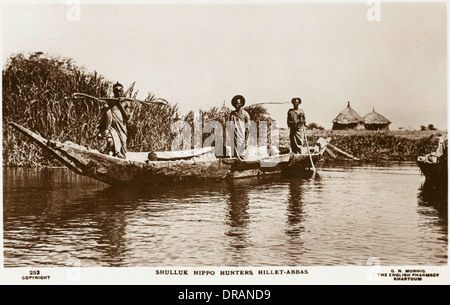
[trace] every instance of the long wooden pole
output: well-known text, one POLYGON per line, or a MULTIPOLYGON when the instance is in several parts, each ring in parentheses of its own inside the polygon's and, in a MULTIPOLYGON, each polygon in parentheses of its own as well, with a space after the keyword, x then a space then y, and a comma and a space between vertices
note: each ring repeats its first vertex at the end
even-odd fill
POLYGON ((313 160, 311 154, 307 138, 306 133, 305 125, 301 126, 303 127, 304 136, 307 147, 308 152, 310 159, 311 164, 315 175, 316 171, 313 160))
MULTIPOLYGON (((74 93, 72 96, 75 98, 87 98, 101 102, 106 103, 109 101, 115 101, 119 99, 117 98, 98 98, 87 94, 81 93, 74 93)), ((163 99, 158 99, 154 101, 144 101, 132 98, 123 97, 125 98, 122 99, 129 101, 138 102, 148 105, 153 104, 159 104, 168 105, 167 101, 163 99)))
POLYGON ((247 106, 245 107, 249 107, 257 105, 268 104, 290 104, 290 102, 273 102, 269 101, 267 102, 263 102, 255 103, 247 106))
POLYGON ((331 144, 328 144, 330 147, 343 154, 357 161, 361 160, 360 159, 346 152, 331 144))

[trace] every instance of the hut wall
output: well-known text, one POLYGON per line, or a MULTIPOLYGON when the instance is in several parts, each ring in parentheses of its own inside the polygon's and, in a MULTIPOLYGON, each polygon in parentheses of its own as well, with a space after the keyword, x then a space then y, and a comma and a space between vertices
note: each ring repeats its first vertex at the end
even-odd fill
POLYGON ((365 124, 365 128, 368 130, 389 130, 389 124, 365 124))
POLYGON ((357 130, 361 130, 365 129, 365 126, 363 124, 359 123, 353 123, 345 124, 333 123, 332 130, 347 130, 352 129, 357 130))

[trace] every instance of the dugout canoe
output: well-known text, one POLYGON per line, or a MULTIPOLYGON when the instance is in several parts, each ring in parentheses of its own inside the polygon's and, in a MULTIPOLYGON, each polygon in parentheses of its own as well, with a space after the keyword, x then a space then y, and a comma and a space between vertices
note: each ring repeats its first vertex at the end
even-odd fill
POLYGON ((436 155, 433 153, 418 157, 417 162, 421 172, 425 177, 425 183, 427 187, 429 187, 440 190, 444 190, 448 188, 448 158, 446 153, 440 156, 436 156, 436 155))
POLYGON ((260 177, 273 174, 299 175, 312 171, 311 158, 316 164, 324 152, 331 138, 320 138, 314 146, 310 148, 312 153, 296 154, 290 153, 271 156, 263 156, 255 155, 245 160, 240 160, 233 158, 222 158, 216 157, 212 147, 195 150, 172 152, 127 152, 127 160, 103 154, 97 150, 82 146, 69 141, 60 142, 45 138, 38 134, 11 121, 9 125, 50 154, 75 173, 86 176, 113 186, 122 186, 153 185, 193 181, 231 179, 251 177, 260 177))

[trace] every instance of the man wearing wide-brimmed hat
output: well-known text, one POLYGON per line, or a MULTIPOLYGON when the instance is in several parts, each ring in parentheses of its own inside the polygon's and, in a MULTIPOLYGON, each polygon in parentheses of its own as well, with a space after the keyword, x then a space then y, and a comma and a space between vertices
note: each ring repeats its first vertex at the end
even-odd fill
POLYGON ((123 85, 117 82, 113 86, 114 99, 112 101, 108 101, 108 105, 104 110, 99 126, 100 133, 97 138, 106 140, 106 145, 102 152, 108 154, 112 153, 112 155, 122 158, 126 158, 127 146, 127 123, 130 118, 131 107, 129 101, 123 99, 123 85))
POLYGON ((302 102, 300 98, 296 97, 291 100, 294 108, 289 109, 287 116, 287 123, 290 130, 290 141, 291 149, 293 153, 301 153, 301 147, 303 146, 304 136, 304 126, 306 123, 305 114, 303 110, 298 107, 302 102))
POLYGON ((244 159, 246 149, 249 132, 248 131, 248 126, 250 122, 250 117, 248 113, 243 108, 245 104, 245 98, 241 95, 237 95, 232 98, 231 103, 235 109, 230 114, 228 120, 230 122, 234 125, 233 132, 233 142, 231 155, 236 157, 240 159, 244 159))

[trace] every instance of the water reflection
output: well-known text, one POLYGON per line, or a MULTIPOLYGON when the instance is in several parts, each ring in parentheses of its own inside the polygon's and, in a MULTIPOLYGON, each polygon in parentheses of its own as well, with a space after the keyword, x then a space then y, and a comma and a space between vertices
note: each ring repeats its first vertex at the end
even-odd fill
MULTIPOLYGON (((418 191, 418 202, 419 206, 426 207, 430 208, 431 211, 437 212, 443 223, 447 226, 448 218, 448 193, 447 189, 436 189, 426 184, 422 184, 418 191)), ((428 210, 422 209, 422 214, 428 210)))
MULTIPOLYGON (((419 189, 417 199, 418 197, 418 214, 422 216, 422 224, 431 230, 429 231, 435 232, 435 244, 438 243, 445 245, 445 248, 448 248, 448 198, 447 189, 441 189, 437 190, 424 183, 419 189)), ((446 262, 448 261, 447 251, 438 255, 436 256, 446 262)))
POLYGON ((117 190, 109 187, 105 189, 83 197, 77 198, 76 202, 81 203, 82 208, 78 213, 74 215, 75 219, 88 222, 87 225, 95 234, 95 242, 96 240, 95 250, 101 253, 102 260, 113 266, 121 266, 126 259, 128 249, 126 243, 127 224, 128 222, 127 215, 129 210, 138 208, 138 203, 136 200, 136 193, 117 190))
POLYGON ((320 190, 320 175, 313 177, 310 175, 303 177, 283 177, 275 175, 262 178, 250 178, 240 179, 228 182, 227 195, 227 206, 225 222, 228 226, 225 235, 229 237, 228 242, 229 247, 233 249, 233 253, 236 256, 235 261, 245 257, 247 248, 251 248, 265 236, 270 236, 270 231, 279 227, 284 228, 284 234, 288 237, 286 246, 290 247, 289 251, 297 255, 303 252, 303 246, 302 234, 305 229, 303 223, 305 217, 303 195, 305 188, 311 188, 312 185, 320 190), (281 214, 286 216, 286 221, 285 226, 280 226, 280 223, 275 223, 264 228, 264 231, 251 230, 264 224, 259 224, 258 214, 263 213, 267 218, 263 222, 270 222, 269 216, 271 211, 276 212, 283 207, 281 214), (280 192, 286 193, 287 199, 284 206, 277 203, 277 199, 280 198, 280 192), (260 200, 264 200, 263 204, 260 200))
POLYGON ((126 252, 124 244, 124 236, 126 232, 127 220, 124 211, 124 196, 119 196, 109 190, 86 192, 80 191, 67 193, 55 185, 54 191, 50 193, 45 192, 40 196, 33 195, 33 192, 24 195, 20 201, 9 201, 5 206, 4 228, 5 234, 5 258, 12 257, 17 258, 18 252, 23 251, 22 255, 27 256, 34 252, 39 264, 66 265, 71 257, 76 257, 80 259, 91 259, 95 257, 108 262, 108 266, 123 262, 126 252))
POLYGON ((273 176, 262 179, 255 178, 190 185, 175 185, 134 189, 119 190, 61 169, 28 170, 4 169, 4 215, 4 261, 6 267, 25 266, 68 266, 71 258, 79 259, 82 266, 240 266, 276 265, 280 266, 356 264, 375 254, 385 261, 395 264, 447 263, 447 198, 417 187, 421 178, 416 168, 410 166, 389 168, 325 168, 313 177, 287 177, 273 176), (380 248, 380 240, 389 240, 380 248))
POLYGON ((239 265, 243 262, 245 262, 245 251, 249 245, 248 228, 250 220, 249 209, 249 204, 248 189, 250 186, 239 182, 241 181, 232 181, 228 183, 228 197, 226 203, 226 208, 225 223, 227 226, 225 233, 227 237, 227 242, 228 246, 231 250, 229 255, 231 256, 229 265, 239 265))
POLYGON ((248 211, 249 207, 248 188, 251 186, 248 184, 240 183, 238 182, 232 182, 228 183, 229 187, 229 197, 227 201, 227 215, 226 222, 229 227, 226 233, 227 236, 233 236, 238 237, 236 243, 233 245, 237 248, 245 247, 245 236, 247 232, 248 224, 250 219, 248 211))
POLYGON ((287 201, 287 228, 285 233, 296 240, 301 241, 300 237, 302 232, 304 231, 304 226, 301 224, 304 219, 303 203, 302 200, 304 190, 303 189, 304 180, 300 179, 290 179, 288 184, 289 188, 289 193, 287 201))

